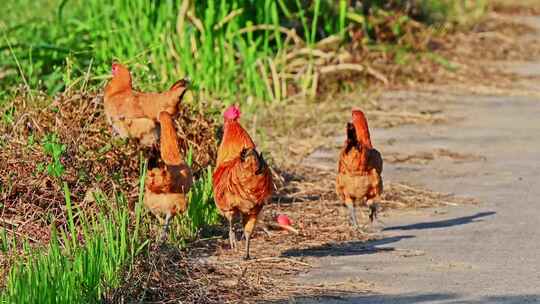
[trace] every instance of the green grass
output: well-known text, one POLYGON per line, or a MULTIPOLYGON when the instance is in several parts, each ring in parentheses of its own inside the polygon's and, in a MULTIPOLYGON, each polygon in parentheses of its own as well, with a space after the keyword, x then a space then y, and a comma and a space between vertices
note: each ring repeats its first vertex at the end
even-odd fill
MULTIPOLYGON (((349 6, 345 0, 286 1, 282 0, 157 1, 135 0, 87 0, 22 0, 8 2, 0 24, 0 88, 9 89, 21 84, 29 91, 46 91, 50 94, 75 88, 102 87, 113 60, 118 60, 129 65, 135 75, 136 85, 143 89, 164 89, 181 77, 188 76, 192 79, 199 99, 212 101, 252 103, 281 100, 283 87, 290 84, 303 88, 309 85, 312 76, 291 78, 287 83, 280 83, 280 76, 286 72, 286 66, 279 60, 285 54, 304 46, 313 47, 317 41, 333 34, 346 38, 346 29, 359 23, 368 28, 375 19, 366 17, 361 9, 349 6)), ((481 14, 485 7, 485 0, 471 1, 424 0, 414 2, 421 8, 415 11, 417 17, 427 22, 458 21, 481 14)), ((383 1, 366 1, 366 6, 385 7, 392 2, 399 10, 408 0, 383 1)), ((306 73, 314 74, 313 67, 308 67, 306 73)), ((10 90, 3 93, 5 99, 10 90)))
MULTIPOLYGON (((218 225, 220 222, 220 217, 213 200, 212 172, 212 168, 209 166, 200 178, 194 182, 188 196, 189 204, 186 214, 177 217, 173 222, 170 229, 169 237, 173 242, 182 246, 185 245, 185 240, 192 240, 205 233, 205 229, 218 225)), ((188 165, 192 166, 193 151, 191 147, 187 154, 186 161, 188 165)))
MULTIPOLYGON (((15 262, 8 275, 5 290, 0 296, 0 302, 5 303, 97 303, 104 292, 120 282, 120 270, 142 249, 146 242, 142 242, 137 233, 132 233, 130 226, 130 217, 126 208, 117 210, 108 215, 100 214, 90 217, 82 216, 80 225, 75 226, 72 206, 68 186, 64 183, 64 188, 66 200, 66 208, 68 215, 68 227, 67 231, 52 229, 50 242, 46 248, 34 249, 27 245, 23 246, 22 253, 24 257, 15 262)), ((17 250, 16 240, 8 240, 7 234, 3 233, 3 251, 17 250)), ((141 208, 137 208, 135 215, 138 221, 141 215, 141 208)))
MULTIPOLYGON (((66 145, 60 143, 58 136, 53 133, 45 136, 42 141, 42 146, 45 153, 47 155, 52 159, 46 167, 49 175, 56 178, 61 178, 61 177, 65 170, 64 166, 61 162, 61 157, 66 149, 66 145)), ((37 164, 37 170, 40 171, 44 170, 45 164, 37 164)))
POLYGON ((344 31, 344 10, 337 12, 332 9, 325 9, 326 20, 321 14, 322 6, 329 7, 327 1, 316 0, 313 5, 269 0, 199 1, 189 7, 186 2, 168 0, 158 1, 134 0, 49 1, 37 0, 38 3, 27 1, 9 5, 8 12, 16 12, 1 23, 0 58, 8 75, 4 80, 6 86, 23 83, 26 78, 29 88, 36 90, 45 90, 51 94, 86 83, 88 75, 92 75, 90 83, 98 86, 108 74, 112 60, 119 60, 129 65, 136 76, 138 86, 144 89, 163 89, 179 78, 189 75, 203 98, 215 98, 231 102, 238 96, 254 98, 258 100, 268 100, 270 96, 261 69, 270 70, 268 60, 288 44, 282 24, 292 24, 298 18, 302 19, 301 36, 310 44, 317 39, 318 22, 324 21, 323 33, 331 34, 344 31), (18 12, 27 11, 37 6, 45 7, 35 15, 18 12), (341 18, 331 18, 340 13, 341 18))
MULTIPOLYGON (((145 218, 143 200, 144 178, 140 178, 140 195, 133 215, 129 213, 126 202, 121 195, 115 204, 110 204, 109 211, 88 215, 82 210, 74 210, 68 185, 63 182, 67 217, 67 226, 65 230, 57 230, 53 227, 49 244, 41 248, 32 248, 25 239, 9 238, 5 230, 0 236, 0 251, 4 254, 19 252, 22 257, 16 259, 7 277, 4 290, 0 295, 0 303, 98 303, 105 292, 119 286, 121 279, 122 269, 129 267, 134 259, 152 240, 149 227, 158 222, 151 216, 145 218)), ((170 232, 171 240, 183 242, 195 238, 202 228, 218 223, 219 218, 212 200, 211 181, 211 169, 209 168, 206 175, 195 183, 189 195, 191 201, 188 214, 176 222, 170 232)), ((141 176, 145 176, 147 166, 141 166, 141 176)), ((96 200, 98 204, 103 204, 102 199, 98 194, 96 200)))

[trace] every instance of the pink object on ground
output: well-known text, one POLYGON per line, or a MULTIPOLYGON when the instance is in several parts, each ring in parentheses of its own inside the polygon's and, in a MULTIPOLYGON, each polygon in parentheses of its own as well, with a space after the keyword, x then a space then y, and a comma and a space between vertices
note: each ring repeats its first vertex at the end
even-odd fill
POLYGON ((292 222, 287 215, 283 214, 279 214, 276 219, 279 224, 282 225, 286 225, 291 226, 292 224, 292 222))

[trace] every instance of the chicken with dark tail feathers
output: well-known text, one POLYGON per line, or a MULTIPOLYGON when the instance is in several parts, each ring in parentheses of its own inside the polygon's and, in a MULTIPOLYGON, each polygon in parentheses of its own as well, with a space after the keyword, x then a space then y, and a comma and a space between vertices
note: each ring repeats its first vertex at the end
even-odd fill
POLYGON ((123 138, 136 138, 144 146, 151 146, 156 144, 159 137, 158 116, 160 112, 165 111, 172 116, 176 115, 178 111, 178 105, 187 89, 189 82, 185 79, 180 80, 173 84, 169 90, 159 93, 146 93, 133 90, 131 74, 127 68, 118 63, 112 63, 112 79, 107 85, 104 92, 104 108, 107 119, 116 134, 123 138))
POLYGON ((354 203, 358 201, 366 205, 370 211, 369 218, 372 223, 377 215, 377 205, 376 201, 382 193, 383 189, 383 183, 381 175, 383 167, 383 163, 381 155, 372 145, 367 121, 363 112, 359 110, 352 110, 352 122, 347 123, 346 129, 347 137, 339 156, 338 168, 338 172, 336 180, 336 191, 339 197, 345 204, 349 211, 352 224, 356 229, 359 229, 358 222, 356 216, 354 203))
POLYGON ((176 214, 183 213, 187 210, 188 203, 187 196, 192 184, 192 173, 190 168, 185 162, 181 154, 174 124, 171 116, 168 112, 164 111, 159 114, 159 121, 161 126, 160 147, 160 153, 164 166, 149 170, 145 182, 145 189, 144 204, 164 225, 160 240, 164 240, 167 234, 169 226, 171 220, 176 214), (165 215, 165 220, 162 219, 161 215, 165 215))
POLYGON ((250 259, 250 239, 260 213, 265 203, 271 195, 273 190, 273 184, 270 170, 262 155, 257 151, 254 143, 248 134, 238 121, 240 114, 239 107, 231 106, 224 112, 224 126, 223 137, 219 148, 216 169, 213 175, 213 185, 215 202, 220 212, 229 221, 229 239, 231 248, 236 248, 236 238, 233 228, 233 222, 235 215, 242 214, 245 240, 245 259, 250 259))

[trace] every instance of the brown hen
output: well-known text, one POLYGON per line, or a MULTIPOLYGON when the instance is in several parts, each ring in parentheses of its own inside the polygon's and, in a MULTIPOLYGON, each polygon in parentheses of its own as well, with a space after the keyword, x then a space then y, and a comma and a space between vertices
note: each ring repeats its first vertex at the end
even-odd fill
POLYGON ((188 84, 186 80, 179 80, 167 91, 160 93, 148 93, 138 92, 132 89, 132 79, 129 70, 121 64, 113 63, 112 68, 112 73, 113 77, 106 87, 104 94, 104 103, 105 113, 108 121, 112 126, 114 131, 122 138, 137 138, 143 146, 151 146, 156 143, 159 136, 158 124, 157 123, 159 113, 165 111, 174 117, 178 110, 177 106, 186 90, 188 84))
POLYGON ((226 217, 229 223, 229 240, 232 249, 236 247, 236 237, 233 230, 233 220, 236 214, 241 214, 243 218, 244 235, 246 240, 245 253, 245 259, 249 259, 250 238, 257 221, 258 215, 262 209, 264 204, 270 196, 273 190, 271 173, 269 168, 261 154, 257 151, 255 145, 247 133, 238 122, 240 111, 236 106, 231 106, 224 114, 224 132, 222 141, 218 151, 217 167, 213 175, 213 185, 215 202, 221 214, 226 217))
POLYGON ((166 111, 159 113, 159 120, 161 127, 160 145, 161 157, 164 163, 163 167, 151 169, 147 175, 145 183, 145 188, 144 205, 163 223, 162 215, 165 215, 164 226, 162 234, 160 239, 163 240, 166 236, 170 221, 176 214, 185 212, 188 204, 187 196, 192 184, 192 175, 190 167, 184 161, 179 148, 176 132, 171 115, 166 111))
POLYGON ((352 123, 347 123, 347 137, 344 146, 340 152, 336 182, 336 191, 340 199, 344 201, 349 211, 352 224, 358 230, 358 224, 354 207, 354 203, 358 201, 368 206, 370 210, 369 218, 371 222, 376 218, 377 212, 377 203, 374 201, 382 194, 383 188, 383 183, 381 175, 383 167, 383 163, 381 155, 377 150, 373 148, 370 137, 367 121, 363 112, 359 110, 352 110, 352 123))

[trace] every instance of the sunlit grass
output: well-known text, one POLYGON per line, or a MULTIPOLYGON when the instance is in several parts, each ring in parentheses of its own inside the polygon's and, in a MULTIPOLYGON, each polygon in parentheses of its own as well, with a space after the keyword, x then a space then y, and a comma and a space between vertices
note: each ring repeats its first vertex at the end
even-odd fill
MULTIPOLYGON (((179 78, 186 76, 191 78, 202 98, 235 101, 238 96, 260 101, 273 99, 261 69, 270 70, 270 60, 278 51, 284 51, 291 42, 286 26, 294 25, 295 20, 302 19, 302 25, 296 34, 309 44, 320 38, 319 24, 323 24, 325 35, 343 32, 345 25, 344 1, 340 0, 340 10, 325 1, 315 0, 312 6, 295 2, 266 0, 256 1, 251 0, 184 2, 169 0, 156 2, 150 1, 92 0, 88 1, 69 1, 63 6, 64 1, 37 1, 47 3, 43 10, 32 17, 21 13, 19 20, 7 20, 1 27, 0 58, 6 62, 7 84, 20 83, 23 76, 28 80, 30 88, 54 93, 80 84, 90 67, 93 84, 99 84, 109 72, 111 60, 119 60, 129 65, 136 76, 136 84, 143 89, 164 89, 179 78), (22 62, 20 71, 16 69, 16 59, 22 62)), ((24 11, 37 4, 21 2, 19 8, 24 11)))
MULTIPOLYGON (((353 6, 344 0, 285 1, 281 0, 155 1, 138 0, 130 1, 118 0, 60 1, 39 0, 35 1, 9 1, 5 8, 7 12, 0 23, 0 59, 3 64, 0 68, 1 87, 7 89, 25 82, 30 91, 45 90, 50 94, 76 88, 101 87, 108 76, 111 62, 118 60, 128 65, 133 72, 136 86, 143 89, 166 89, 177 79, 188 76, 193 80, 195 92, 200 100, 226 102, 239 102, 252 106, 269 101, 284 100, 289 84, 298 88, 305 96, 316 90, 317 70, 312 61, 317 58, 310 57, 303 70, 291 72, 284 60, 288 54, 303 48, 313 48, 318 41, 333 35, 347 39, 347 29, 360 25, 367 30, 371 27, 370 22, 380 22, 367 17, 361 7, 353 6)), ((445 0, 423 0, 414 2, 417 17, 432 23, 448 22, 461 24, 477 18, 485 12, 486 0, 449 1, 445 0)), ((386 1, 373 0, 365 2, 365 6, 386 7, 386 1)), ((395 1, 406 7, 409 1, 395 1)), ((6 97, 7 91, 0 93, 0 100, 6 97)))
MULTIPOLYGON (((111 208, 110 214, 101 214, 88 215, 84 213, 79 217, 80 223, 76 225, 74 219, 74 212, 67 183, 64 183, 64 189, 67 217, 67 230, 58 231, 52 226, 50 243, 45 248, 33 248, 27 245, 18 250, 16 239, 9 240, 5 232, 2 236, 2 248, 4 252, 22 250, 22 258, 17 259, 9 272, 5 289, 0 296, 0 301, 4 303, 97 303, 105 291, 113 287, 120 282, 120 269, 132 260, 148 242, 138 237, 137 228, 132 228, 128 208, 117 209, 111 208)), ((139 206, 134 214, 136 226, 141 222, 142 210, 139 206)))
MULTIPOLYGON (((122 269, 128 266, 154 238, 150 233, 154 220, 151 215, 146 216, 143 204, 144 180, 146 165, 141 167, 141 175, 139 187, 140 195, 133 214, 129 212, 125 201, 121 199, 110 206, 109 211, 90 214, 74 210, 67 184, 63 184, 67 217, 67 230, 56 230, 53 225, 50 242, 44 247, 33 248, 25 239, 9 238, 5 229, 0 236, 0 248, 3 255, 19 252, 21 258, 16 258, 6 279, 5 288, 0 295, 0 303, 98 303, 105 292, 120 285, 122 269), (79 214, 76 221, 74 217, 75 213, 79 214)), ((189 196, 191 201, 187 215, 176 222, 170 233, 173 242, 185 244, 186 241, 193 240, 203 228, 218 223, 219 219, 212 200, 211 173, 210 167, 205 176, 195 183, 189 196)), ((104 199, 96 194, 96 201, 104 199)))

